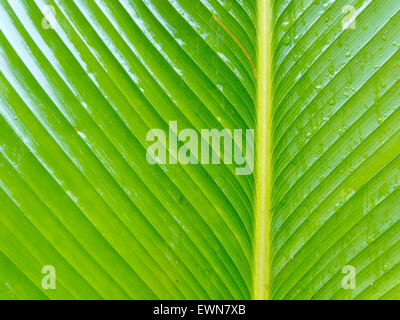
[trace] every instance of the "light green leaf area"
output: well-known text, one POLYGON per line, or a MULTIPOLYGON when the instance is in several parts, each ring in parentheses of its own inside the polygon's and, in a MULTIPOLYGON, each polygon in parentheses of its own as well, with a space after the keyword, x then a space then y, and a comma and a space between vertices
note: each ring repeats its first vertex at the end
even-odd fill
POLYGON ((400 129, 400 1, 371 0, 359 1, 332 1, 276 1, 274 13, 275 20, 274 51, 273 162, 272 223, 271 228, 272 248, 272 276, 271 297, 275 299, 399 299, 400 261, 400 129), (342 29, 342 23, 349 17, 342 9, 351 4, 356 12, 355 29, 342 29), (346 287, 346 275, 341 272, 345 266, 352 266, 356 272, 354 291, 346 287))
POLYGON ((0 0, 0 299, 399 299, 400 285, 400 2, 396 0, 107 0, 0 0), (221 164, 149 164, 145 155, 152 143, 147 140, 148 131, 159 128, 168 134, 170 121, 176 121, 179 129, 230 129, 256 129, 256 171, 251 175, 237 175, 237 164, 222 164, 228 155, 220 153, 221 164), (45 288, 43 266, 55 266, 57 289, 45 288), (355 29, 341 27, 350 14, 342 9, 350 5, 356 10, 355 29), (355 271, 355 288, 346 288, 344 266, 351 266, 355 271), (267 37, 264 26, 271 26, 267 37))

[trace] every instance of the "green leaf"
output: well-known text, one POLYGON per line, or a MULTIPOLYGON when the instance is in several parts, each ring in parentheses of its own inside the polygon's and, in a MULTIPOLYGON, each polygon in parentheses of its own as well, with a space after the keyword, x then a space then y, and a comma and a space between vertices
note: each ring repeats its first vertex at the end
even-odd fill
POLYGON ((366 1, 276 1, 274 13, 274 53, 273 166, 272 220, 271 231, 272 278, 271 295, 272 299, 362 299, 397 298, 400 254, 399 236, 400 203, 399 199, 400 123, 400 53, 398 45, 400 26, 400 3, 396 1, 366 1), (356 14, 356 29, 343 29, 342 24, 349 14, 343 8, 352 4, 356 14), (351 266, 356 270, 355 289, 343 289, 342 283, 347 274, 345 266, 351 266))
POLYGON ((397 299, 400 258, 399 223, 400 130, 400 3, 396 0, 301 0, 122 0, 116 1, 94 0, 0 0, 0 299, 397 299), (199 138, 203 130, 256 130, 255 149, 246 141, 234 144, 249 160, 256 150, 254 174, 238 175, 238 162, 229 163, 229 153, 213 151, 222 164, 206 164, 197 154, 200 164, 174 164, 184 140, 173 150, 174 134, 193 128, 199 138), (150 132, 156 128, 166 133, 167 163, 159 153, 156 164, 149 163, 150 132), (347 6, 353 6, 356 14, 355 29, 343 29, 343 20, 352 28, 347 6), (355 271, 355 288, 347 288, 347 270, 355 271), (56 288, 48 287, 51 282, 46 266, 54 267, 56 288), (176 122, 177 132, 170 132, 176 122))

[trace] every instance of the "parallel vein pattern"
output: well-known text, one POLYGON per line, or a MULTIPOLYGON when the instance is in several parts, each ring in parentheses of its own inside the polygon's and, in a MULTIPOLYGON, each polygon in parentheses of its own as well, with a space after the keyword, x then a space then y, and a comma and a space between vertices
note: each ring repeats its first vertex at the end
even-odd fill
POLYGON ((276 0, 274 4, 274 91, 273 172, 272 265, 271 269, 273 281, 271 295, 273 299, 361 299, 398 298, 400 250, 397 230, 400 224, 399 176, 400 140, 400 5, 398 1, 347 0, 327 1, 300 1, 276 0), (346 275, 341 272, 346 265, 356 269, 356 289, 346 291, 341 282, 346 275), (344 6, 355 7, 356 29, 342 29, 344 6))
POLYGON ((244 299, 268 296, 273 299, 398 299, 400 291, 400 6, 399 0, 79 0, 0 0, 0 299, 244 299), (179 131, 183 129, 258 129, 258 175, 237 176, 236 165, 151 165, 146 161, 147 133, 152 129, 161 129, 168 134, 170 121, 177 121, 179 131), (57 273, 57 290, 44 290, 42 267, 52 265, 57 273), (343 285, 345 266, 355 269, 355 287, 350 290, 343 285), (354 29, 344 28, 350 7, 355 13, 354 29))
POLYGON ((243 129, 254 128, 256 80, 251 62, 234 40, 212 16, 217 17, 239 40, 252 60, 256 62, 256 2, 233 0, 127 0, 115 1, 93 0, 64 1, 58 0, 0 0, 0 195, 1 203, 0 232, 0 298, 31 299, 120 299, 249 298, 252 286, 253 197, 254 185, 252 176, 235 176, 234 166, 166 165, 152 166, 146 162, 147 131, 158 128, 168 132, 168 121, 177 121, 179 128, 209 129, 214 128, 243 129), (57 271, 57 290, 43 290, 41 269, 44 265, 53 265, 57 271), (47 6, 52 6, 56 14, 51 28, 42 28, 47 6))

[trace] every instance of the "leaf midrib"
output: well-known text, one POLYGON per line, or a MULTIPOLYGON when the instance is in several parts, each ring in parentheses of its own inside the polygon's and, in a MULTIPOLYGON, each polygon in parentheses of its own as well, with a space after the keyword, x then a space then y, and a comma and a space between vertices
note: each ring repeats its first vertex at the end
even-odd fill
POLYGON ((253 298, 257 300, 262 300, 269 299, 270 285, 271 281, 270 276, 270 224, 271 220, 270 211, 272 171, 271 161, 272 157, 271 140, 272 126, 272 46, 272 7, 271 0, 258 1, 258 59, 257 98, 257 133, 256 144, 257 148, 256 157, 256 166, 255 179, 256 187, 255 220, 254 259, 253 280, 253 298))

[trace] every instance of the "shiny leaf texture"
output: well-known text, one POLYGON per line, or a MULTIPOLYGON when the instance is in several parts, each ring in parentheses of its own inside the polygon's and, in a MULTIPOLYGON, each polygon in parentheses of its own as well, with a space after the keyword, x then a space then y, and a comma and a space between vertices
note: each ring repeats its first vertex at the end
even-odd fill
POLYGON ((400 1, 356 1, 275 1, 274 20, 274 52, 273 168, 274 180, 272 199, 273 209, 271 232, 272 242, 272 277, 271 298, 276 299, 398 299, 398 288, 400 253, 399 230, 400 224, 399 172, 400 156, 400 50, 400 1), (347 279, 349 266, 355 272, 354 287, 349 289, 347 279), (346 23, 351 16, 354 11, 355 22, 354 29, 346 23))
MULTIPOLYGON (((265 245, 269 256, 265 261, 265 272, 269 275, 263 299, 398 299, 400 272, 400 200, 399 196, 400 160, 400 6, 399 0, 265 0, 271 13, 271 43, 262 43, 259 7, 262 0, 28 0, 0 0, 0 299, 242 299, 261 298, 254 295, 258 238, 254 235, 259 219, 256 195, 259 186, 267 183, 257 171, 249 175, 237 175, 235 164, 150 164, 146 158, 149 131, 157 128, 169 133, 171 122, 176 122, 179 130, 190 128, 200 134, 203 129, 259 130, 260 100, 259 84, 265 82, 272 86, 271 110, 270 155, 259 154, 257 161, 270 169, 272 183, 263 197, 272 203, 265 245), (54 266, 56 273, 56 290, 43 287, 43 266, 54 266), (355 288, 350 290, 343 287, 345 265, 355 269, 355 288), (264 58, 273 67, 271 77, 266 79, 258 63, 264 58), (354 24, 348 21, 351 7, 355 14, 354 24)), ((267 142, 256 137, 255 150, 267 142)), ((218 154, 222 162, 228 154, 218 154)))

